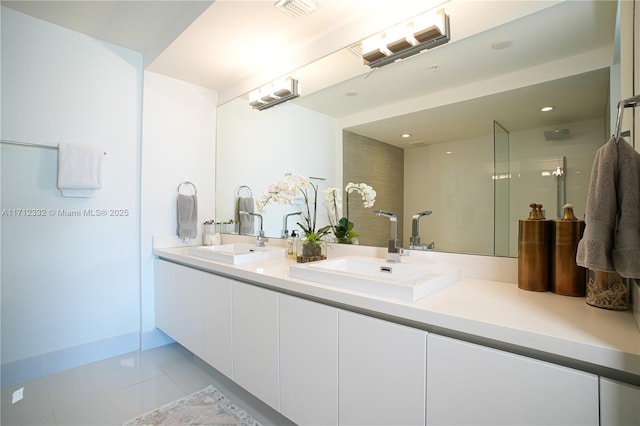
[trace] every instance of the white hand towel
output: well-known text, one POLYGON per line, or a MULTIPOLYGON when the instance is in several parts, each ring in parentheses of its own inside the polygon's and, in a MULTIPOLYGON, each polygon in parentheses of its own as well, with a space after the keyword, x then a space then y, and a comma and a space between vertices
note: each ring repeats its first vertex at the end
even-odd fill
POLYGON ((64 197, 81 197, 85 198, 94 197, 98 190, 102 188, 102 166, 104 158, 104 151, 98 147, 92 145, 68 143, 61 143, 58 148, 58 180, 57 185, 64 197))

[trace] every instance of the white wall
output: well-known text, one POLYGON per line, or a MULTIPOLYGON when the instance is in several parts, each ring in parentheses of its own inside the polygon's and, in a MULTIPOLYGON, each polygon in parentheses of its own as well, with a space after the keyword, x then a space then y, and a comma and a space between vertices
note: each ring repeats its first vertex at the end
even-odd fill
POLYGON ((56 188, 57 150, 2 145, 2 210, 7 209, 2 217, 2 377, 4 385, 136 349, 156 346, 168 340, 155 328, 152 256, 152 236, 166 236, 165 241, 179 243, 176 236, 176 199, 178 183, 189 180, 198 186, 199 222, 213 217, 215 178, 215 132, 217 92, 150 72, 143 73, 141 55, 27 16, 2 7, 2 139, 51 144, 67 141, 96 144, 107 150, 103 188, 95 199, 63 199, 56 188), (46 210, 127 209, 127 217, 10 216, 9 210, 21 208, 42 208, 46 210))
POLYGON ((139 187, 142 58, 140 54, 69 31, 2 7, 2 139, 57 145, 61 142, 74 142, 101 146, 108 154, 105 161, 103 187, 94 199, 62 198, 56 187, 57 150, 2 145, 1 195, 2 219, 2 348, 3 384, 18 378, 17 371, 35 376, 137 348, 140 316, 139 187), (124 216, 88 217, 64 217, 57 213, 59 209, 74 210, 94 209, 127 210, 124 216), (30 217, 8 213, 13 209, 45 209, 47 217, 30 217))
POLYGON ((197 187, 199 232, 196 241, 201 243, 202 223, 214 217, 215 174, 215 139, 217 92, 151 72, 144 72, 142 155, 142 223, 141 246, 142 276, 142 349, 155 346, 164 340, 155 329, 152 241, 152 237, 171 237, 164 239, 172 245, 182 244, 176 235, 176 201, 178 184, 188 180, 197 187))
MULTIPOLYGON (((247 100, 238 98, 218 108, 217 139, 225 141, 217 147, 217 193, 216 220, 227 220, 235 217, 235 192, 239 185, 248 185, 257 201, 269 184, 282 180, 287 172, 308 176, 324 177, 327 181, 319 182, 320 190, 341 185, 342 163, 342 135, 335 119, 293 104, 287 103, 262 111, 251 109, 247 100)), ((299 207, 269 204, 263 214, 265 235, 280 236, 283 216, 287 212, 299 211, 299 207)), ((327 213, 319 193, 318 198, 318 212, 317 227, 327 225, 327 213)), ((290 218, 289 230, 293 230, 297 218, 290 218)), ((256 220, 255 227, 257 232, 259 226, 256 220)))
POLYGON ((420 218, 420 235, 422 244, 434 243, 437 251, 482 254, 493 254, 493 248, 493 135, 486 136, 408 149, 405 150, 405 206, 404 241, 407 248, 411 234, 412 215, 425 210, 431 210, 433 214, 420 218))

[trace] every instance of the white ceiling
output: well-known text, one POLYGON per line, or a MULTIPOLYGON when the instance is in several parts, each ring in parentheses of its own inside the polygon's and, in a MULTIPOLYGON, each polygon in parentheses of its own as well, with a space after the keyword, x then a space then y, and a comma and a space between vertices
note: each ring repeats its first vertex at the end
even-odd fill
POLYGON ((198 0, 136 1, 58 1, 20 0, 16 1, 1 0, 2 5, 40 19, 144 54, 145 65, 153 60, 200 15, 211 5, 213 1, 198 0))
POLYGON ((145 65, 148 70, 173 77, 222 92, 250 76, 264 72, 266 68, 276 68, 278 73, 285 73, 310 62, 343 47, 352 40, 354 23, 368 35, 378 30, 384 21, 394 23, 435 6, 448 0, 320 0, 317 10, 308 16, 294 17, 274 7, 275 0, 144 0, 140 1, 124 0, 91 1, 83 0, 0 0, 2 5, 32 16, 117 45, 143 53, 145 65))
MULTIPOLYGON (((452 39, 449 43, 401 62, 370 72, 361 59, 347 51, 330 54, 366 36, 443 2, 438 0, 322 0, 318 11, 298 19, 273 8, 275 0, 159 1, 1 1, 3 5, 33 16, 142 53, 148 70, 218 90, 221 102, 232 99, 271 79, 297 69, 294 73, 300 76, 303 94, 296 103, 336 117, 348 117, 365 110, 444 90, 551 61, 569 57, 602 46, 611 46, 615 21, 616 1, 473 1, 453 0, 444 6, 451 19, 452 39), (511 47, 504 50, 491 49, 492 42, 510 40, 511 47), (311 61, 316 65, 300 68, 311 61), (314 61, 326 55, 322 61, 314 61)), ((565 101, 583 104, 578 95, 601 99, 607 89, 602 74, 592 73, 571 84, 557 85, 545 92, 565 101), (574 86, 572 93, 562 91, 574 86)), ((418 113, 407 117, 387 121, 375 131, 386 130, 387 134, 377 139, 397 144, 397 131, 411 117, 425 121, 418 113)), ((493 103, 484 110, 499 111, 500 106, 511 104, 494 96, 486 99, 493 103)), ((438 137, 433 127, 427 136, 434 142, 438 137)), ((461 111, 457 114, 466 114, 470 119, 478 114, 461 111)), ((604 109, 605 98, 595 108, 604 109)), ((374 131, 360 125, 360 132, 374 131)), ((536 98, 535 106, 545 101, 536 98)))
POLYGON ((458 140, 463 140, 493 134, 493 124, 494 120, 510 132, 535 128, 554 129, 558 126, 574 122, 604 117, 607 112, 609 89, 609 70, 605 68, 577 75, 465 101, 459 102, 353 126, 346 130, 400 147, 420 146, 458 140), (552 104, 555 109, 550 112, 541 112, 540 107, 552 104), (408 133, 412 136, 408 140, 400 137, 404 133, 408 133))

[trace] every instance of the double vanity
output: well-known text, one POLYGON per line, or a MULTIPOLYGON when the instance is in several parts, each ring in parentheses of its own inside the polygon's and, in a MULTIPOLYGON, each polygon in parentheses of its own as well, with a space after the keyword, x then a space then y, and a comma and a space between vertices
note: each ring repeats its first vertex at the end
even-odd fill
POLYGON ((257 247, 249 237, 225 235, 221 246, 155 248, 156 326, 226 376, 297 424, 604 424, 637 424, 640 414, 640 333, 632 313, 602 310, 588 306, 583 299, 519 290, 515 282, 517 259, 498 258, 413 251, 399 263, 386 263, 386 249, 331 244, 326 261, 301 264, 284 257, 284 241, 272 239, 267 247, 257 247))

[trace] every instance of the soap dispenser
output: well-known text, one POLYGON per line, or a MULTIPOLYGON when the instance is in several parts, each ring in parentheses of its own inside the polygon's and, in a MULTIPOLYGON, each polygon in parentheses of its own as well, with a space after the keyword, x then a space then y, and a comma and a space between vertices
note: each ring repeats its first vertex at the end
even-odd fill
POLYGON ((287 258, 289 259, 296 260, 297 258, 297 244, 298 238, 297 234, 295 230, 293 230, 287 239, 287 258))
POLYGON ((546 220, 543 215, 542 205, 531 202, 530 206, 531 210, 528 218, 519 220, 518 249, 518 286, 520 289, 533 291, 547 291, 549 287, 549 277, 550 249, 549 245, 550 237, 550 221, 546 220))

